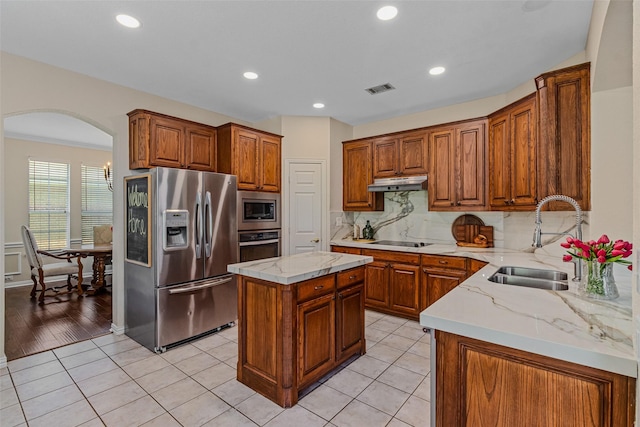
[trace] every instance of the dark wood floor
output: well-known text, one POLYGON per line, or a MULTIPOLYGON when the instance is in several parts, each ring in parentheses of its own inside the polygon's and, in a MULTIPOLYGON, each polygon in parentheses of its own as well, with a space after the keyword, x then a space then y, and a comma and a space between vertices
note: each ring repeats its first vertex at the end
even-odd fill
POLYGON ((44 305, 39 305, 37 299, 30 299, 31 285, 5 289, 5 353, 9 361, 22 357, 55 348, 72 343, 90 339, 108 333, 112 322, 112 298, 110 292, 105 292, 92 296, 78 296, 76 292, 52 297, 46 297, 44 305))

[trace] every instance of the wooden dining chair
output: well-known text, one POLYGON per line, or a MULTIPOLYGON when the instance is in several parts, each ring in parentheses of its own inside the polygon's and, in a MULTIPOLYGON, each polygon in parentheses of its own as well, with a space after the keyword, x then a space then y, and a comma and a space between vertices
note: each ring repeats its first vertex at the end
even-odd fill
POLYGON ((31 278, 34 284, 30 295, 34 299, 38 283, 41 288, 38 299, 40 304, 44 303, 45 292, 52 291, 56 294, 60 294, 60 289, 66 287, 68 292, 72 292, 73 289, 71 281, 72 277, 76 277, 78 294, 82 296, 82 267, 81 256, 77 254, 60 255, 45 251, 39 250, 37 243, 32 233, 28 227, 23 225, 21 229, 22 238, 26 253, 31 269, 31 278), (60 276, 67 275, 67 281, 66 285, 58 286, 48 286, 45 282, 45 277, 60 276), (42 255, 66 261, 46 264, 43 261, 42 255), (75 263, 71 262, 76 259, 75 263))
MULTIPOLYGON (((113 228, 111 224, 103 224, 105 225, 94 226, 93 231, 94 245, 99 245, 112 244, 112 232, 113 228)), ((104 273, 105 279, 105 286, 110 286, 112 285, 107 285, 106 280, 107 277, 112 277, 112 256, 107 256, 104 261, 105 265, 104 273)), ((95 274, 96 270, 95 264, 93 269, 94 273, 94 282, 96 278, 95 274)))

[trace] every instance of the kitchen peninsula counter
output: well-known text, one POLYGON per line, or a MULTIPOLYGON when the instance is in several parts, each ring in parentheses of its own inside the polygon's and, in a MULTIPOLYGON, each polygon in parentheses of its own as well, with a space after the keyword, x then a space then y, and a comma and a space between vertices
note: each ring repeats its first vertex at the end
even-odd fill
POLYGON ((229 265, 227 270, 238 275, 238 324, 239 334, 237 380, 283 407, 290 407, 297 403, 299 393, 332 371, 349 358, 364 354, 366 350, 364 331, 364 265, 373 261, 373 257, 329 252, 312 252, 229 265))
POLYGON ((633 345, 632 296, 632 275, 625 267, 616 265, 614 272, 620 296, 612 301, 593 300, 579 295, 577 283, 571 281, 574 275, 573 264, 562 262, 561 256, 550 256, 542 251, 520 251, 497 248, 478 249, 439 244, 416 248, 379 245, 337 240, 331 245, 414 253, 446 255, 469 258, 489 263, 422 312, 419 324, 431 330, 431 348, 432 396, 438 396, 431 403, 432 425, 459 425, 480 423, 483 418, 502 421, 527 414, 528 419, 554 419, 554 425, 633 425, 637 364, 633 345), (569 278, 569 290, 553 291, 492 283, 487 279, 498 269, 505 266, 517 266, 565 271, 569 278), (508 397, 512 403, 507 411, 499 402, 508 397))

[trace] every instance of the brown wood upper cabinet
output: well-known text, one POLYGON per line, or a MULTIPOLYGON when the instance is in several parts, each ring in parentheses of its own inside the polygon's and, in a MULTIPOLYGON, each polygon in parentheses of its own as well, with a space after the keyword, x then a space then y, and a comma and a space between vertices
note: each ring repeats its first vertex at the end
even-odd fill
MULTIPOLYGON (((561 194, 574 198, 580 205, 583 210, 590 210, 590 63, 583 64, 543 74, 535 79, 538 92, 540 123, 539 146, 538 157, 545 160, 538 165, 538 191, 540 200, 546 195, 561 194)), ((564 210, 573 209, 568 204, 561 202, 552 202, 547 205, 550 210, 564 210)))
POLYGON ((128 113, 129 119, 129 169, 149 168, 159 166, 209 171, 216 171, 216 131, 215 127, 205 125, 153 112, 138 109, 128 113))
POLYGON ((537 201, 537 132, 536 99, 535 93, 503 109, 496 112, 489 117, 489 202, 492 210, 530 210, 536 207, 537 201))
POLYGON ((368 185, 373 183, 372 160, 372 143, 369 139, 363 141, 343 142, 343 211, 378 211, 384 209, 384 204, 383 193, 374 193, 367 190, 368 185))
POLYGON ((418 175, 423 175, 427 173, 427 144, 426 131, 412 133, 373 139, 373 178, 383 178, 399 176, 418 175))
POLYGON ((271 192, 280 192, 281 172, 281 136, 253 129, 232 123, 228 123, 217 128, 218 136, 217 141, 218 157, 217 168, 218 172, 232 174, 237 176, 237 185, 239 190, 249 190, 271 192))
POLYGON ((486 187, 485 183, 486 169, 486 120, 482 119, 434 128, 429 133, 429 146, 430 168, 428 186, 429 211, 481 210, 486 208, 486 187))

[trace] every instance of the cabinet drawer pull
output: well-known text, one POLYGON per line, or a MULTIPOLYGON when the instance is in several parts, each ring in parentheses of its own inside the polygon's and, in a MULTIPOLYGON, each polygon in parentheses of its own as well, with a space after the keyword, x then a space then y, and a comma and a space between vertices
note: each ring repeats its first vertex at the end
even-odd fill
POLYGON ((448 264, 448 262, 444 260, 439 260, 439 263, 444 265, 448 264))
POLYGON ((318 285, 320 286, 316 286, 315 285, 314 290, 320 290, 324 288, 324 286, 322 285, 318 285))
POLYGON ((349 278, 351 280, 356 278, 356 276, 354 275, 350 275, 349 278))

